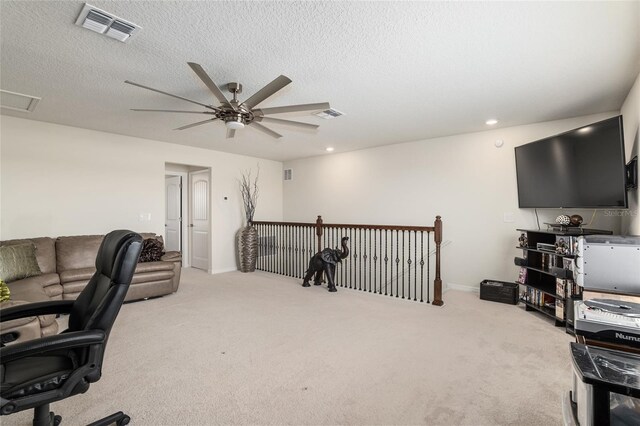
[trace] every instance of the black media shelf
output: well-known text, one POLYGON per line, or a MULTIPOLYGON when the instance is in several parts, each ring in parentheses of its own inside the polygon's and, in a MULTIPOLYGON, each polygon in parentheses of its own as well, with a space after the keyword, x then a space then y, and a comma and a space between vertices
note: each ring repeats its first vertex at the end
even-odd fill
POLYGON ((555 312, 555 308, 553 308, 545 306, 539 306, 531 303, 525 300, 521 299, 521 302, 526 306, 526 310, 531 310, 531 309, 539 312, 542 313, 547 316, 554 319, 559 322, 564 322, 556 317, 555 312))
POLYGON ((559 257, 566 258, 575 258, 575 255, 568 255, 560 254, 556 252, 547 250, 542 250, 534 248, 528 247, 521 247, 517 246, 516 248, 518 249, 540 253, 552 255, 559 257))
POLYGON ((534 289, 540 291, 553 297, 557 299, 564 299, 563 297, 559 296, 555 293, 556 290, 555 285, 546 285, 538 283, 530 283, 524 284, 516 281, 516 283, 522 285, 533 288, 534 289))
POLYGON ((582 228, 567 227, 559 229, 534 230, 518 229, 524 236, 517 240, 526 246, 518 245, 517 249, 522 251, 522 257, 516 257, 513 262, 521 268, 519 281, 514 281, 526 288, 520 300, 525 306, 525 310, 539 312, 555 320, 555 325, 564 327, 570 334, 573 330, 572 315, 568 315, 568 311, 574 308, 572 302, 574 296, 582 294, 580 288, 575 285, 574 278, 576 237, 583 235, 598 234, 611 234, 611 231, 582 228), (568 254, 557 253, 553 248, 560 245, 567 250, 568 254), (537 247, 550 247, 546 250, 542 250, 537 247), (532 302, 547 304, 541 306, 532 302), (555 294, 557 290, 563 294, 555 294))

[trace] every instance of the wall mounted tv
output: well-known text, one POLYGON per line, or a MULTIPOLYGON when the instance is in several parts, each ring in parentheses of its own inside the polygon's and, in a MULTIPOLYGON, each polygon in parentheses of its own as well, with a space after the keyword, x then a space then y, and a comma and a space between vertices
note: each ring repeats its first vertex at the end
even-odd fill
POLYGON ((621 115, 560 134, 523 145, 515 148, 519 208, 628 208, 625 184, 625 157, 621 115))

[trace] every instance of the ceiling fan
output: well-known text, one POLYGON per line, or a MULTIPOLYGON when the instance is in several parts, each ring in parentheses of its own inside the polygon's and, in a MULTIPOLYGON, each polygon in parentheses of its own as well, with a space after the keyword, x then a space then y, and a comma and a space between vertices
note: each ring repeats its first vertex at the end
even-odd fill
POLYGON ((233 95, 233 99, 229 100, 198 63, 187 62, 191 68, 213 94, 221 104, 217 107, 172 94, 127 80, 126 83, 196 104, 209 109, 207 111, 160 110, 156 109, 131 109, 135 111, 208 114, 213 118, 179 127, 174 130, 182 130, 219 120, 225 123, 227 130, 227 138, 234 138, 236 130, 249 126, 275 138, 279 138, 283 136, 260 123, 268 123, 278 124, 307 129, 318 129, 318 125, 270 117, 269 115, 283 113, 330 109, 329 102, 264 108, 258 109, 256 106, 292 82, 288 77, 281 75, 268 84, 243 102, 238 102, 237 95, 242 93, 242 85, 236 82, 228 83, 227 88, 233 95))

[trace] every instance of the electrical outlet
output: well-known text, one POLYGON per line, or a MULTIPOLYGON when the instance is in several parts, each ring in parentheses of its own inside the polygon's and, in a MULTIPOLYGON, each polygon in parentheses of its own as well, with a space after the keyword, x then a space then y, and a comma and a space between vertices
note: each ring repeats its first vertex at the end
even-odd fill
POLYGON ((505 212, 503 215, 503 221, 506 223, 513 223, 514 221, 514 214, 511 212, 505 212))

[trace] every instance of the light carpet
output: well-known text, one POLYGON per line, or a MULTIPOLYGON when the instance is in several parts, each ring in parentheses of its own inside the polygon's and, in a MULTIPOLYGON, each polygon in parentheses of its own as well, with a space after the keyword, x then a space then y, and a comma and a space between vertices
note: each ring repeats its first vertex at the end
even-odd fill
MULTIPOLYGON (((368 424, 481 425, 561 425, 561 393, 570 388, 569 336, 539 315, 515 306, 479 300, 477 294, 450 290, 444 294, 445 306, 439 307, 341 288, 337 293, 328 293, 326 286, 303 288, 299 280, 261 272, 246 274, 235 272, 213 275, 186 268, 177 294, 124 305, 112 331, 105 360, 102 379, 83 394, 51 405, 55 412, 63 416, 63 425, 81 425, 121 409, 132 417, 131 425, 287 424, 360 425, 368 424)), ((0 418, 2 425, 30 425, 32 410, 0 418)))

